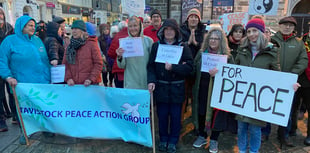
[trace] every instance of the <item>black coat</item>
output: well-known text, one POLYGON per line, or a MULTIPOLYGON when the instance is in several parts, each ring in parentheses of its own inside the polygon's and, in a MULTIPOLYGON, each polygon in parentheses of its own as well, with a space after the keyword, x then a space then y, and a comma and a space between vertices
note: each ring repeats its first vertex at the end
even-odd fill
POLYGON ((58 36, 57 31, 58 33, 59 24, 58 24, 54 22, 49 22, 47 28, 47 36, 44 41, 44 44, 48 55, 49 61, 56 60, 58 61, 58 65, 62 64, 64 53, 65 48, 64 50, 63 42, 62 38, 58 36))
MULTIPOLYGON (((202 23, 198 23, 198 27, 195 31, 195 39, 198 43, 198 45, 196 46, 192 44, 189 45, 189 49, 190 48, 192 53, 192 57, 195 58, 197 54, 198 51, 200 50, 202 42, 203 42, 205 31, 205 27, 202 23)), ((182 40, 183 42, 187 43, 191 34, 191 32, 188 26, 188 21, 185 21, 183 25, 180 27, 180 31, 182 34, 182 40)))

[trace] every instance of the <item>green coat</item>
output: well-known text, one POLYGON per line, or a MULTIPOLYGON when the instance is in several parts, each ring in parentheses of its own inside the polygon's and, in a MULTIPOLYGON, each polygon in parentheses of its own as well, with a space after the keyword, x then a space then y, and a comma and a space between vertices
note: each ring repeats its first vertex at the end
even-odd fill
MULTIPOLYGON (((236 64, 246 66, 258 68, 273 70, 279 70, 280 68, 280 66, 278 60, 278 53, 275 48, 271 45, 270 45, 264 49, 261 52, 260 50, 254 59, 253 61, 252 58, 252 53, 251 49, 247 47, 245 48, 239 47, 237 51, 236 64)), ((240 115, 236 115, 236 119, 241 121, 260 126, 264 126, 266 122, 259 120, 240 115)))
POLYGON ((280 55, 280 59, 281 71, 294 73, 299 75, 302 74, 307 67, 308 63, 308 59, 306 50, 303 41, 298 39, 294 36, 291 37, 285 41, 284 40, 282 35, 279 31, 273 36, 271 38, 271 42, 277 46, 278 47, 277 51, 279 51, 280 55))
MULTIPOLYGON (((201 64, 202 52, 198 52, 194 60, 194 68, 193 72, 195 75, 195 83, 193 87, 193 99, 192 110, 192 114, 193 122, 194 126, 198 128, 198 108, 199 103, 198 98, 201 75, 201 64)), ((213 112, 213 108, 210 107, 210 103, 213 86, 214 77, 210 77, 210 81, 208 93, 208 98, 206 114, 206 120, 207 122, 211 122, 213 112)), ((234 63, 232 56, 231 55, 228 59, 228 63, 234 63)))

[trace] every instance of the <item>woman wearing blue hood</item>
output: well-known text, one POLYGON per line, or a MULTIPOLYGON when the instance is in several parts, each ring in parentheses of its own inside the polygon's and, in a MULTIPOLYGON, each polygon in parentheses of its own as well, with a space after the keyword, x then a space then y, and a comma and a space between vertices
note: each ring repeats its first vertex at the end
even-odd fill
POLYGON ((166 151, 170 153, 176 153, 176 145, 178 141, 180 133, 181 127, 181 116, 182 104, 185 98, 185 87, 184 80, 186 76, 190 75, 193 69, 193 60, 192 56, 191 51, 186 43, 182 43, 182 35, 179 30, 179 27, 175 19, 166 19, 157 34, 159 41, 153 44, 149 60, 147 70, 148 68, 148 88, 150 92, 154 92, 155 101, 156 101, 158 120, 160 141, 159 146, 159 151, 166 151), (159 46, 163 44, 174 46, 183 46, 182 54, 178 64, 165 63, 161 63, 155 62, 159 46), (170 119, 170 127, 168 126, 170 119))
MULTIPOLYGON (((14 88, 18 82, 23 83, 37 83, 46 84, 50 83, 50 66, 47 54, 44 45, 40 39, 40 38, 34 35, 36 27, 36 23, 34 19, 28 16, 22 16, 17 19, 15 26, 15 34, 9 36, 5 38, 0 47, 0 76, 8 82, 10 86, 14 88)), ((26 143, 24 139, 20 139, 21 145, 26 143)))

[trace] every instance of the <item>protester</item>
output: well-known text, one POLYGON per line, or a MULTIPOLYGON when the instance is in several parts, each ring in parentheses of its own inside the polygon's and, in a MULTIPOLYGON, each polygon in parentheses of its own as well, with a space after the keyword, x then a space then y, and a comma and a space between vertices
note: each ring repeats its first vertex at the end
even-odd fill
MULTIPOLYGON (((246 66, 267 69, 275 70, 279 70, 278 60, 277 56, 278 56, 277 52, 273 46, 268 44, 268 39, 264 36, 265 28, 265 24, 263 20, 258 18, 254 18, 249 21, 246 26, 246 32, 247 36, 243 40, 240 46, 237 51, 238 53, 236 57, 236 64, 246 66)), ((261 143, 261 127, 265 125, 265 122, 251 118, 240 115, 237 115, 236 118, 238 121, 238 145, 240 153, 246 153, 249 143, 249 149, 250 153, 256 153, 259 151, 261 143), (248 131, 249 133, 249 140, 248 137, 248 131)))
POLYGON ((151 18, 151 22, 152 24, 147 27, 143 30, 144 35, 151 37, 153 40, 153 42, 156 42, 160 39, 157 37, 157 33, 161 26, 162 17, 160 11, 156 9, 155 9, 151 12, 150 16, 151 18))
MULTIPOLYGON (((4 107, 7 103, 5 93, 5 86, 6 86, 8 90, 6 91, 9 91, 9 87, 8 84, 6 84, 5 80, 4 80, 0 78, 0 132, 8 131, 8 128, 6 123, 6 119, 4 107)), ((3 8, 0 7, 0 45, 4 39, 9 35, 13 34, 13 28, 7 21, 6 23, 5 13, 3 9, 3 8)), ((12 113, 12 123, 16 123, 16 111, 14 99, 12 93, 9 93, 9 103, 11 111, 11 114, 7 109, 7 115, 11 115, 12 113)))
POLYGON ((42 20, 40 20, 37 24, 36 30, 36 34, 42 41, 43 43, 46 37, 46 32, 47 30, 45 22, 42 20))
POLYGON ((62 36, 62 30, 59 24, 55 22, 49 22, 47 25, 47 36, 44 41, 45 47, 47 51, 50 63, 50 64, 54 66, 61 65, 63 60, 64 53, 63 40, 61 36, 62 36))
POLYGON ((127 26, 126 24, 124 28, 124 26, 119 26, 119 30, 120 30, 114 37, 111 43, 110 47, 108 51, 108 56, 113 59, 114 59, 113 67, 112 68, 112 72, 114 75, 114 79, 115 87, 119 88, 123 88, 124 86, 123 81, 124 83, 124 69, 119 68, 117 65, 116 57, 117 59, 116 49, 120 48, 119 47, 119 40, 120 38, 124 38, 128 36, 128 31, 127 26))
POLYGON ((147 68, 148 72, 147 78, 148 80, 148 88, 150 92, 154 92, 154 96, 157 108, 160 141, 159 146, 159 151, 166 151, 170 153, 176 153, 176 145, 178 141, 180 135, 181 125, 181 115, 182 103, 185 98, 184 80, 186 76, 190 75, 193 69, 193 61, 190 50, 187 44, 181 42, 182 39, 177 22, 173 19, 166 19, 157 34, 159 41, 153 44, 152 49, 147 68), (164 63, 159 63, 155 62, 158 50, 159 45, 163 45, 163 44, 167 45, 176 46, 183 46, 182 54, 178 64, 172 64, 168 62, 164 63))
MULTIPOLYGON (((307 55, 303 41, 298 39, 294 34, 293 32, 295 27, 296 27, 297 23, 294 17, 290 16, 282 18, 279 22, 279 30, 275 35, 271 37, 271 42, 276 46, 279 48, 278 51, 280 55, 279 57, 280 61, 281 71, 286 72, 293 73, 298 75, 302 74, 307 67, 308 61, 308 59, 307 55)), ((288 136, 288 132, 291 126, 291 119, 289 119, 289 122, 287 127, 285 127, 279 126, 278 131, 278 138, 282 147, 293 147, 294 145, 293 143, 289 141, 288 136)), ((293 102, 291 112, 291 116, 295 116, 294 113, 299 111, 298 110, 298 104, 297 104, 294 99, 293 102)), ((293 98, 296 99, 296 97, 293 98)))
POLYGON ((101 56, 96 36, 92 36, 96 31, 94 28, 90 33, 90 37, 86 31, 86 24, 81 20, 75 20, 72 25, 72 36, 71 41, 65 53, 64 59, 63 63, 64 63, 66 67, 65 78, 65 82, 70 86, 77 84, 84 84, 85 86, 94 85, 98 85, 101 81, 101 73, 103 65, 101 56))
POLYGON ((110 38, 111 36, 112 40, 119 31, 118 26, 112 26, 110 30, 110 38))
POLYGON ((98 38, 98 40, 100 48, 103 58, 103 59, 106 63, 106 67, 107 67, 105 72, 102 72, 102 74, 103 84, 106 86, 112 87, 113 81, 112 66, 114 62, 114 59, 110 58, 107 53, 109 48, 112 41, 112 39, 110 35, 110 26, 106 24, 100 24, 99 27, 99 31, 100 35, 98 38))
POLYGON ((243 26, 240 24, 234 24, 231 29, 227 37, 229 46, 230 50, 231 48, 231 53, 234 59, 235 59, 236 55, 237 55, 237 50, 240 44, 241 40, 245 35, 245 31, 243 26))
POLYGON ((197 106, 195 108, 198 115, 199 131, 199 135, 192 146, 196 147, 200 147, 205 144, 207 144, 206 138, 207 134, 205 131, 205 122, 210 123, 212 122, 212 133, 210 139, 209 152, 218 152, 218 138, 221 131, 228 129, 228 127, 235 127, 236 130, 237 123, 234 119, 234 115, 228 112, 223 111, 216 109, 213 110, 208 102, 210 101, 213 85, 214 76, 216 71, 216 68, 211 69, 209 72, 201 72, 202 54, 205 53, 214 54, 227 55, 228 63, 234 63, 230 51, 226 37, 224 31, 220 28, 215 27, 210 29, 204 40, 200 51, 197 55, 194 62, 196 78, 195 84, 193 89, 194 93, 194 99, 193 103, 197 106))
MULTIPOLYGON (((15 34, 9 36, 5 38, 0 47, 0 76, 8 82, 12 88, 15 88, 18 82, 23 83, 37 83, 46 84, 50 83, 50 66, 48 58, 47 53, 43 44, 39 37, 35 36, 35 32, 36 22, 33 18, 25 15, 18 18, 15 24, 15 34)), ((26 145, 25 137, 22 135, 20 138, 20 144, 26 145)))
MULTIPOLYGON (((201 22, 201 15, 199 10, 195 8, 190 10, 187 14, 187 19, 180 28, 180 30, 182 34, 182 41, 188 44, 189 48, 191 49, 192 57, 195 58, 198 51, 201 47, 203 40, 205 32, 205 27, 201 22)), ((193 102, 193 96, 192 91, 195 80, 194 76, 188 76, 190 77, 186 78, 185 85, 185 102, 183 105, 183 110, 185 110, 185 108, 190 98, 193 102)), ((192 105, 193 110, 192 108, 193 123, 196 129, 197 127, 198 129, 198 116, 197 109, 195 109, 199 106, 194 103, 192 105)))
POLYGON ((143 27, 144 29, 150 25, 151 25, 152 21, 151 23, 151 19, 150 16, 146 15, 145 16, 143 22, 143 27))
POLYGON ((126 51, 122 48, 118 48, 116 51, 117 55, 118 55, 117 59, 117 63, 119 67, 125 69, 124 80, 124 88, 139 89, 147 89, 147 65, 149 58, 149 56, 153 42, 151 38, 143 35, 143 30, 142 32, 143 26, 141 21, 138 17, 134 16, 128 19, 128 30, 129 36, 126 38, 141 37, 142 41, 143 49, 143 56, 131 57, 124 58, 122 54, 126 51))
MULTIPOLYGON (((304 104, 309 116, 310 108, 310 61, 308 61, 308 65, 304 72, 300 75, 299 79, 301 86, 301 88, 299 88, 296 94, 299 93, 298 99, 296 99, 301 101, 301 98, 303 106, 304 104)), ((309 31, 305 34, 303 35, 302 39, 304 42, 308 57, 309 60, 310 56, 310 22, 308 23, 309 29, 309 31)), ((304 141, 304 144, 308 146, 310 146, 310 120, 308 116, 307 123, 307 135, 304 141)), ((292 119, 292 126, 291 131, 296 132, 297 127, 297 120, 295 120, 295 123, 292 119), (294 127, 293 128, 294 123, 296 126, 294 127)), ((302 113, 303 115, 303 112, 302 113)), ((296 114, 297 116, 297 113, 296 114)))
POLYGON ((66 50, 70 42, 70 38, 67 34, 67 32, 65 28, 65 19, 61 17, 55 16, 53 16, 53 20, 52 21, 57 23, 59 24, 62 31, 61 38, 62 36, 63 41, 63 45, 65 49, 66 50))

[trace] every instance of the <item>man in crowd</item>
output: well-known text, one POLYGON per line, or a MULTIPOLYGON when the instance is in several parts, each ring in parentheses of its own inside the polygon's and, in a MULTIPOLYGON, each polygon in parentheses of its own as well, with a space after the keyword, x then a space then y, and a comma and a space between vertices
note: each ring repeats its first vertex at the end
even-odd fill
POLYGON ((151 20, 152 24, 147 27, 146 26, 143 32, 143 34, 152 38, 153 40, 153 42, 157 42, 159 39, 157 37, 157 32, 161 26, 161 23, 162 19, 161 14, 159 10, 156 9, 152 11, 150 17, 151 15, 151 20))

